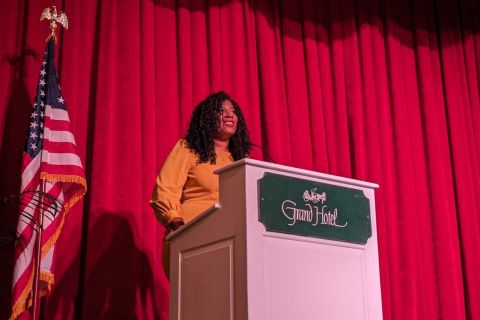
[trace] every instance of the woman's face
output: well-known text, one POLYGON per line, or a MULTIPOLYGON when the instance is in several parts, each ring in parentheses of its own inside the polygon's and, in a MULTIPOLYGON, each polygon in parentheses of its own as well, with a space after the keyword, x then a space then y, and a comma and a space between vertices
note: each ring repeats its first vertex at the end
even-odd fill
POLYGON ((218 139, 223 140, 228 140, 236 133, 238 121, 238 118, 236 114, 235 108, 230 100, 225 100, 222 105, 222 109, 219 116, 219 125, 218 129, 219 133, 218 139))

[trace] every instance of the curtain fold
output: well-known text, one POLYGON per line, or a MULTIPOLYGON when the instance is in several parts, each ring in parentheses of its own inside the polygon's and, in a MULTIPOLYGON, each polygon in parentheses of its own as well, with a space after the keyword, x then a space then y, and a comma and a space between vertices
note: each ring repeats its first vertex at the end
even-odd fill
MULTIPOLYGON (((57 48, 59 76, 80 155, 86 167, 88 193, 83 204, 77 205, 70 213, 55 249, 55 288, 45 301, 43 315, 44 319, 86 318, 127 318, 168 319, 168 283, 161 267, 163 231, 148 203, 156 174, 174 143, 185 134, 193 107, 212 91, 225 90, 242 106, 255 148, 250 157, 302 168, 379 183, 376 200, 383 310, 385 319, 480 318, 480 281, 480 202, 476 194, 480 187, 480 3, 475 0, 423 0, 419 1, 341 0, 304 1, 278 0, 148 0, 134 1, 66 0, 55 4, 68 13, 70 29, 59 33, 57 48)), ((48 26, 38 20, 43 9, 52 3, 45 0, 22 0, 6 2, 0 15, 0 27, 5 31, 0 59, 0 197, 19 191, 21 153, 48 26)), ((9 315, 12 252, 10 245, 0 247, 0 319, 9 315)), ((10 223, 0 223, 2 235, 9 230, 10 223)))

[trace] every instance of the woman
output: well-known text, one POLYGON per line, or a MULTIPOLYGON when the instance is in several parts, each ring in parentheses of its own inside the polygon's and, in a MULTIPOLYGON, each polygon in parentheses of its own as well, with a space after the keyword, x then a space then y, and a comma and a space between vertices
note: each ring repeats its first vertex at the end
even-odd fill
POLYGON ((225 92, 219 92, 210 95, 194 109, 187 134, 184 139, 180 139, 171 151, 157 177, 153 194, 150 202, 158 219, 171 231, 175 230, 195 217, 218 201, 219 192, 218 177, 212 173, 222 167, 247 156, 251 149, 251 143, 245 121, 239 106, 225 92))

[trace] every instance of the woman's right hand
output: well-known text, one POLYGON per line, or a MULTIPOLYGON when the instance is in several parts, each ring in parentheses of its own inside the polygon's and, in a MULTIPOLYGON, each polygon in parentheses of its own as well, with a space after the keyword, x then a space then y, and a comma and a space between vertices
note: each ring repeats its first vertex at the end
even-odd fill
POLYGON ((172 231, 174 231, 176 230, 185 224, 184 220, 182 218, 178 217, 176 217, 168 224, 168 228, 172 231))

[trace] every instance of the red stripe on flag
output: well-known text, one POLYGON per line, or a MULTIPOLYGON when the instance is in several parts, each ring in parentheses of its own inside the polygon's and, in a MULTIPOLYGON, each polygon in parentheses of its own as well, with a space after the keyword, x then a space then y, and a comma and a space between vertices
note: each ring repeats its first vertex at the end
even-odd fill
POLYGON ((56 120, 46 117, 45 126, 52 130, 59 131, 70 131, 70 123, 62 120, 56 120))
POLYGON ((33 259, 30 259, 27 266, 25 270, 18 279, 13 286, 12 295, 12 301, 14 301, 19 298, 23 290, 28 282, 31 275, 31 272, 33 268, 33 259))

